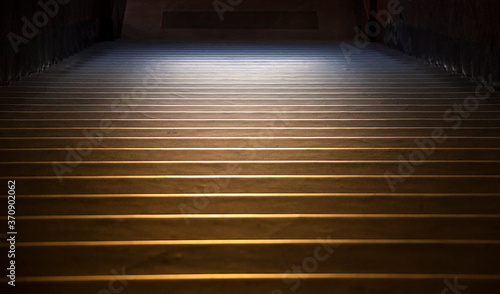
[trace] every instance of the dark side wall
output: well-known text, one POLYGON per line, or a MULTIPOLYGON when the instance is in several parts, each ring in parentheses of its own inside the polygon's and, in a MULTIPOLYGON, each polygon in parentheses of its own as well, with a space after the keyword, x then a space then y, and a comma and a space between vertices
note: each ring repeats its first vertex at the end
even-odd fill
MULTIPOLYGON (((395 16, 395 22, 387 28, 383 41, 388 45, 399 49, 406 53, 417 57, 427 62, 466 76, 489 80, 489 76, 492 75, 492 81, 500 82, 500 0, 442 0, 438 1, 422 0, 400 0, 404 8, 401 15, 395 16)), ((378 0, 379 11, 387 8, 389 0, 378 0)))
POLYGON ((77 52, 99 40, 112 40, 120 30, 115 27, 119 19, 117 5, 125 5, 125 1, 117 0, 24 0, 22 1, 9 1, 3 3, 0 20, 1 24, 0 59, 0 84, 5 84, 12 80, 19 79, 32 73, 40 71, 54 63, 77 52))

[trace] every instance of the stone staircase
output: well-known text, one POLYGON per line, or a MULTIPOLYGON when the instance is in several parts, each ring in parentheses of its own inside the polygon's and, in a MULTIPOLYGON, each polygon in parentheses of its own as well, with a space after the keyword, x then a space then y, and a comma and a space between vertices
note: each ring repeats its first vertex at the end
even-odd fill
MULTIPOLYGON (((0 89, 0 150, 2 181, 16 180, 16 293, 125 293, 266 293, 334 293, 343 294, 380 293, 447 294, 497 293, 500 288, 500 104, 497 94, 481 90, 489 98, 476 98, 476 84, 425 65, 388 48, 374 46, 346 60, 338 43, 314 42, 119 42, 99 44, 40 74, 0 89)), ((9 248, 2 242, 2 256, 9 248)))

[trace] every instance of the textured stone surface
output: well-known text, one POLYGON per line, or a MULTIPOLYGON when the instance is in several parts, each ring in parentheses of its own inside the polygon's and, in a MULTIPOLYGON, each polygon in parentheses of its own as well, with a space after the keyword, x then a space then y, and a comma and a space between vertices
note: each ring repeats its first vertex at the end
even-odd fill
MULTIPOLYGON (((298 42, 119 42, 98 44, 40 74, 0 89, 0 178, 17 180, 17 293, 133 293, 273 293, 401 294, 451 293, 454 285, 471 294, 495 293, 500 284, 500 193, 499 105, 497 93, 482 101, 474 111, 453 112, 452 120, 444 118, 447 111, 470 100, 478 85, 423 64, 394 50, 373 46, 346 60, 338 43, 298 42), (390 187, 386 173, 405 175, 390 187), (285 277, 285 272, 299 271, 304 274, 285 277)), ((2 256, 8 247, 1 245, 2 256)))

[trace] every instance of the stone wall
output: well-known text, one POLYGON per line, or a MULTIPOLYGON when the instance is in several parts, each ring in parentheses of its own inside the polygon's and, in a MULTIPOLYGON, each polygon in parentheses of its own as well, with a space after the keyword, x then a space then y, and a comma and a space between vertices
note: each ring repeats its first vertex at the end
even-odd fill
MULTIPOLYGON (((494 0, 442 0, 438 1, 412 0, 400 0, 404 8, 401 14, 395 17, 395 21, 387 28, 383 40, 388 45, 399 49, 406 53, 450 71, 466 76, 473 77, 477 79, 487 79, 491 75, 493 81, 500 82, 500 23, 498 19, 500 12, 500 1, 494 0)), ((391 0, 379 0, 379 9, 384 9, 391 0)))
POLYGON ((108 40, 114 38, 117 30, 113 28, 113 13, 116 13, 115 4, 125 5, 125 1, 105 0, 25 0, 21 1, 8 1, 3 5, 1 14, 0 69, 0 84, 5 84, 12 80, 18 79, 42 70, 54 63, 77 52, 99 40, 108 40))

